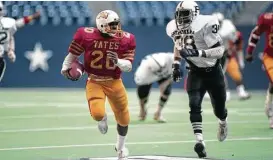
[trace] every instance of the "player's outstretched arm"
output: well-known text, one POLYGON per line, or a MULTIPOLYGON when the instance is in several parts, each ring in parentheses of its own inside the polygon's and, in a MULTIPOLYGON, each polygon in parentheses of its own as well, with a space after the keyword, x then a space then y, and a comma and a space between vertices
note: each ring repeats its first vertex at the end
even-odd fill
POLYGON ((16 27, 19 28, 23 27, 27 24, 40 17, 40 12, 37 12, 32 15, 26 16, 17 20, 16 21, 16 27))

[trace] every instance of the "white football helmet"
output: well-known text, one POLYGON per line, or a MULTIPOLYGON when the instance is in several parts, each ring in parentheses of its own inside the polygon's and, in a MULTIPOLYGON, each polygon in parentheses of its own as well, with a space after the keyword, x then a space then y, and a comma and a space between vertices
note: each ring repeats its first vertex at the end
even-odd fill
POLYGON ((121 28, 120 19, 117 13, 111 10, 104 10, 99 13, 96 18, 96 24, 99 31, 103 33, 107 34, 111 36, 117 36, 119 32, 120 34, 121 28))
POLYGON ((186 0, 179 3, 176 8, 175 17, 176 24, 178 29, 183 29, 188 27, 196 17, 200 14, 200 10, 198 4, 194 1, 190 0, 186 0))
POLYGON ((220 25, 221 25, 224 19, 225 19, 223 14, 219 12, 216 12, 212 14, 213 16, 217 17, 218 20, 220 25))

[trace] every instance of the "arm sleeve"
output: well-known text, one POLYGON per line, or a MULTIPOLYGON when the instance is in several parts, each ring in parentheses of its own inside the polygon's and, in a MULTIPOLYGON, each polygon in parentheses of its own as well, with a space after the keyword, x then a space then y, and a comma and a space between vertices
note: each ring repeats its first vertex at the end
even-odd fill
POLYGON ((71 53, 69 53, 65 58, 62 65, 62 70, 68 70, 70 67, 72 63, 73 62, 79 57, 71 53))
POLYGON ((116 65, 124 72, 130 72, 132 68, 132 63, 128 60, 122 59, 118 59, 118 61, 116 65))
POLYGON ((247 52, 248 54, 252 54, 252 53, 256 47, 257 44, 260 38, 260 36, 264 31, 265 26, 264 21, 264 15, 261 15, 258 19, 257 25, 255 27, 252 31, 249 38, 248 43, 247 52))
POLYGON ((84 34, 85 30, 84 32, 84 28, 79 28, 74 35, 73 39, 69 47, 68 52, 74 55, 79 56, 85 51, 83 44, 84 34))
POLYGON ((127 50, 123 55, 122 53, 121 59, 127 60, 131 62, 132 63, 134 59, 135 54, 136 44, 135 36, 131 34, 130 35, 130 40, 129 45, 127 50))
POLYGON ((126 72, 130 72, 132 68, 132 63, 134 59, 135 51, 136 47, 136 43, 135 36, 131 34, 130 35, 130 41, 128 49, 122 56, 120 60, 119 58, 118 61, 116 65, 123 71, 126 72))
POLYGON ((218 46, 214 48, 212 48, 205 50, 199 51, 199 53, 200 57, 213 58, 219 59, 222 58, 222 57, 224 53, 225 47, 221 45, 222 46, 218 46))
POLYGON ((33 21, 33 15, 29 15, 31 16, 26 16, 17 20, 16 19, 16 24, 17 28, 21 28, 25 26, 27 24, 33 21))
POLYGON ((218 23, 217 19, 212 19, 206 26, 204 32, 204 39, 208 47, 211 48, 211 47, 219 42, 222 44, 222 39, 219 33, 218 34, 219 26, 219 21, 218 23))

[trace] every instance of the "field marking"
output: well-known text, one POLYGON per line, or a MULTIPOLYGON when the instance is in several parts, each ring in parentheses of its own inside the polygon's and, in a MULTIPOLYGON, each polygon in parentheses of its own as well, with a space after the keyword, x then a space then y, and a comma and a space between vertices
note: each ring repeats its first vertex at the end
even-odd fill
MULTIPOLYGON (((17 119, 32 119, 37 118, 35 119, 52 118, 71 117, 83 117, 90 116, 90 115, 87 108, 86 111, 87 112, 75 112, 68 113, 48 114, 34 114, 24 115, 8 116, 4 116, 0 117, 0 119, 4 120, 17 119)), ((249 116, 249 115, 253 116, 257 116, 264 115, 264 111, 260 110, 258 111, 254 109, 254 110, 249 109, 251 108, 245 108, 243 109, 228 109, 228 112, 233 114, 237 116, 249 116)), ((167 108, 163 110, 163 114, 176 114, 187 113, 188 115, 189 110, 187 109, 177 109, 167 108)), ((131 108, 130 109, 130 115, 135 115, 139 114, 138 108, 137 107, 133 107, 131 108)), ((203 114, 214 114, 212 109, 203 109, 203 114)), ((156 108, 151 108, 149 111, 148 115, 152 115, 156 110, 156 108)), ((109 116, 113 116, 115 114, 109 109, 106 110, 106 111, 109 116)))
MULTIPOLYGON (((4 148, 0 148, 0 151, 6 151, 23 150, 30 150, 47 149, 66 148, 72 148, 85 147, 89 147, 108 146, 113 146, 117 144, 115 143, 99 143, 97 144, 80 144, 62 145, 43 146, 24 147, 18 147, 4 148)), ((146 145, 163 144, 173 144, 188 143, 192 143, 197 142, 194 140, 186 140, 182 141, 160 141, 142 142, 127 142, 126 145, 146 145)), ((269 140, 273 140, 273 137, 248 137, 246 138, 232 138, 224 140, 226 141, 231 141, 229 142, 240 141, 258 141, 269 140)), ((218 142, 218 140, 214 139, 210 139, 212 140, 205 140, 205 142, 218 142)))
MULTIPOLYGON (((38 128, 20 129, 16 129, 0 130, 0 133, 13 133, 32 132, 41 132, 60 131, 66 131, 85 130, 90 130, 97 129, 97 125, 95 124, 90 124, 90 126, 82 126, 70 127, 66 126, 62 127, 56 127, 42 128, 38 128)), ((173 122, 169 123, 166 123, 166 125, 161 125, 160 123, 144 124, 146 123, 140 124, 130 124, 130 128, 149 127, 165 127, 172 126, 189 125, 190 127, 190 122, 173 122)), ((247 124, 251 123, 254 124, 267 123, 267 121, 230 121, 227 123, 232 124, 247 124)), ((210 124, 216 125, 217 123, 217 121, 210 121, 206 122, 203 122, 203 125, 212 125, 210 124)), ((116 125, 112 124, 113 125, 108 125, 109 128, 116 128, 116 125)))

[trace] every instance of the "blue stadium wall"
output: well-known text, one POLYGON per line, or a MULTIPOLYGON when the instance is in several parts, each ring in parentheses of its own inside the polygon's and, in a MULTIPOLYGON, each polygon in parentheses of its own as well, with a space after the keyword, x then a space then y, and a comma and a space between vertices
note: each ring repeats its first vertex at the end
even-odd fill
MULTIPOLYGON (((16 50, 17 58, 16 63, 12 64, 8 62, 6 72, 4 78, 0 84, 0 87, 76 87, 83 88, 85 85, 86 77, 77 82, 72 82, 64 78, 60 73, 62 62, 67 53, 67 49, 74 33, 78 26, 49 26, 31 25, 21 29, 16 34, 16 50), (29 72, 29 67, 30 61, 24 57, 26 51, 31 51, 37 42, 41 43, 44 50, 52 50, 53 56, 48 61, 49 69, 47 73, 39 69, 34 72, 29 72)), ((126 88, 135 88, 136 86, 133 80, 133 74, 138 64, 145 55, 155 52, 166 51, 172 51, 172 41, 166 36, 164 27, 146 27, 125 27, 124 29, 136 35, 137 47, 134 65, 133 66, 133 72, 129 73, 123 73, 123 77, 126 88)), ((250 89, 266 89, 268 84, 268 80, 265 73, 261 68, 261 62, 257 55, 253 64, 246 64, 245 70, 243 72, 246 87, 250 89)), ((245 41, 247 41, 250 32, 253 26, 242 26, 237 28, 243 32, 245 41)), ((256 48, 256 53, 262 51, 264 42, 262 39, 257 49, 256 48)), ((183 82, 173 85, 177 88, 183 87, 183 82)), ((235 87, 234 83, 229 78, 229 83, 231 88, 235 87)))

